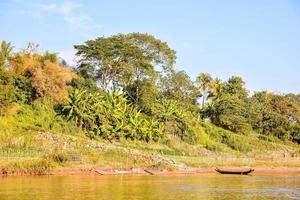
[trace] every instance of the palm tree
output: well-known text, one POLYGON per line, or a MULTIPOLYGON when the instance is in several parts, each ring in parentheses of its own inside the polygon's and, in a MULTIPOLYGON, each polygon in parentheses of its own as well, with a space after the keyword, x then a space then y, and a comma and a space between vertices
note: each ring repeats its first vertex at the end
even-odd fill
POLYGON ((196 82, 198 86, 199 91, 200 89, 200 94, 202 98, 202 107, 204 106, 205 102, 209 96, 209 95, 211 91, 211 84, 213 79, 212 78, 210 74, 206 73, 200 73, 198 77, 196 78, 196 82))
POLYGON ((210 97, 213 98, 213 100, 215 100, 219 99, 223 89, 223 83, 221 79, 218 78, 214 79, 211 83, 210 88, 211 86, 211 92, 209 96, 210 99, 210 97))
POLYGON ((11 56, 12 51, 14 47, 12 46, 10 42, 7 43, 4 39, 1 44, 0 57, 0 68, 5 67, 7 64, 11 56))

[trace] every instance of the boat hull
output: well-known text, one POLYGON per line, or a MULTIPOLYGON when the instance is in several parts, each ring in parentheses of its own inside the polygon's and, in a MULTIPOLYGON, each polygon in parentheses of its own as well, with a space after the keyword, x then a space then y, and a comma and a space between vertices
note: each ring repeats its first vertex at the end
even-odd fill
POLYGON ((253 172, 254 170, 255 169, 243 170, 240 171, 236 170, 238 171, 228 170, 223 170, 216 168, 218 169, 215 169, 218 173, 223 174, 232 174, 243 175, 247 175, 253 172))

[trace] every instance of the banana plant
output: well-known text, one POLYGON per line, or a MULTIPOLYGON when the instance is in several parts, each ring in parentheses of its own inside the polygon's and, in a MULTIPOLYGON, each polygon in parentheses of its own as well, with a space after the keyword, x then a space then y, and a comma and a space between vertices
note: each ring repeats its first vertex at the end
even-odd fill
POLYGON ((79 90, 77 89, 70 93, 69 95, 66 99, 66 105, 64 106, 62 110, 67 119, 70 120, 74 121, 79 127, 84 128, 85 128, 91 124, 93 120, 93 117, 89 111, 88 106, 88 98, 87 91, 83 90, 79 90))
POLYGON ((124 138, 134 140, 153 141, 151 140, 157 141, 163 137, 163 129, 161 123, 154 119, 141 113, 139 109, 136 106, 128 104, 126 96, 118 90, 115 89, 111 92, 104 94, 99 92, 89 93, 85 90, 80 90, 76 89, 67 97, 65 105, 63 108, 63 112, 67 119, 76 122, 78 126, 87 130, 87 134, 92 137, 96 137, 99 136, 110 141, 124 138))

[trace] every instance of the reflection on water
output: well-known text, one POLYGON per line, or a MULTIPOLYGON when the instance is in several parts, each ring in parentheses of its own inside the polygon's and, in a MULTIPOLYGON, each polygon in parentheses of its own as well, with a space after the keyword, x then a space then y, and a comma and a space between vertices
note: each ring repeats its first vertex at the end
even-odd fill
POLYGON ((22 200, 33 199, 86 200, 95 199, 100 200, 104 199, 111 200, 111 199, 154 200, 162 199, 167 200, 226 199, 300 199, 300 176, 291 175, 289 176, 260 176, 256 175, 252 176, 226 175, 212 174, 214 175, 196 175, 174 176, 52 176, 30 177, 0 177, 0 199, 11 200, 19 199, 22 200))

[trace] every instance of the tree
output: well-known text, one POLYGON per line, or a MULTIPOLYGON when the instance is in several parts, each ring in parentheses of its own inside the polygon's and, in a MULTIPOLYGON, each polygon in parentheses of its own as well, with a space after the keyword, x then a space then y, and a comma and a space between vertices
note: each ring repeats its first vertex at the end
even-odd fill
POLYGON ((176 57, 174 51, 168 47, 166 43, 162 42, 151 35, 139 33, 131 33, 129 34, 120 34, 109 37, 100 37, 93 40, 88 40, 82 45, 76 45, 74 46, 77 51, 76 55, 83 57, 79 62, 81 69, 84 69, 86 75, 88 75, 95 79, 99 84, 101 89, 105 90, 110 85, 120 86, 124 87, 134 83, 137 91, 139 88, 139 83, 144 79, 150 79, 154 80, 157 76, 157 72, 155 68, 161 68, 166 69, 172 66, 175 62, 176 57))
POLYGON ((43 64, 45 64, 45 60, 46 62, 47 60, 51 62, 52 63, 58 63, 59 61, 57 54, 58 53, 52 53, 48 51, 44 52, 44 53, 40 55, 40 62, 43 64))
POLYGON ((296 143, 300 144, 300 125, 298 124, 296 125, 295 125, 291 128, 291 132, 290 137, 291 135, 291 141, 296 143))
POLYGON ((0 115, 4 115, 11 104, 15 102, 16 98, 16 90, 14 86, 14 77, 12 73, 6 70, 0 70, 0 115))
POLYGON ((197 76, 196 81, 196 83, 200 93, 200 95, 202 98, 202 102, 201 107, 203 107, 211 92, 211 84, 213 79, 212 78, 210 74, 206 73, 201 73, 197 76))
POLYGON ((200 115, 202 119, 207 119, 212 118, 215 111, 214 109, 215 109, 214 105, 216 101, 218 101, 221 97, 223 90, 223 83, 221 79, 217 78, 212 81, 211 82, 209 86, 210 87, 210 91, 207 97, 208 98, 212 100, 200 108, 200 115))
POLYGON ((178 71, 172 70, 165 74, 167 75, 161 77, 160 80, 159 84, 159 88, 162 93, 164 97, 176 100, 186 105, 195 105, 198 95, 197 97, 197 92, 195 87, 189 76, 187 75, 185 71, 178 71))
POLYGON ((80 62, 80 67, 86 71, 86 74, 97 80, 100 86, 103 90, 107 89, 108 85, 117 78, 125 61, 124 52, 129 44, 126 44, 124 41, 117 37, 111 37, 107 38, 103 37, 99 37, 94 40, 90 40, 86 41, 84 45, 75 45, 74 47, 77 51, 76 55, 81 57, 80 62))
POLYGON ((255 93, 249 100, 248 106, 249 114, 249 121, 252 125, 253 129, 259 133, 266 135, 272 135, 285 140, 297 140, 296 138, 298 137, 295 131, 299 125, 299 118, 300 108, 295 100, 289 95, 280 95, 269 93, 264 91, 255 93))
POLYGON ((152 81, 148 80, 144 80, 139 83, 139 89, 137 92, 136 87, 137 82, 134 83, 129 85, 125 88, 124 89, 126 95, 129 102, 134 103, 139 107, 142 112, 148 115, 151 115, 156 112, 155 110, 157 109, 160 96, 160 93, 157 87, 152 81), (135 99, 139 99, 138 101, 135 99))
POLYGON ((67 83, 75 77, 75 73, 69 68, 59 63, 54 54, 51 55, 49 52, 44 54, 32 53, 18 53, 14 55, 11 59, 11 71, 18 75, 23 76, 30 80, 35 93, 36 97, 42 99, 46 96, 50 97, 56 102, 60 101, 66 96, 68 92, 68 88, 67 83))
POLYGON ((269 101, 267 92, 265 91, 261 91, 263 92, 258 92, 253 95, 247 102, 247 105, 249 113, 248 120, 249 118, 249 123, 252 125, 253 129, 261 133, 265 132, 264 124, 263 121, 268 117, 266 116, 270 116, 272 111, 269 105, 269 101))
POLYGON ((247 116, 248 116, 247 112, 246 102, 236 96, 231 95, 227 94, 223 94, 214 104, 212 119, 212 122, 217 125, 237 133, 247 134, 251 131, 251 127, 249 123, 248 122, 247 116))
POLYGON ((229 78, 227 82, 224 83, 223 88, 223 92, 224 94, 228 94, 236 96, 243 99, 247 98, 248 94, 248 92, 246 88, 245 87, 245 83, 242 79, 241 77, 233 76, 229 78))
POLYGON ((12 46, 10 42, 7 43, 4 39, 1 43, 0 58, 0 71, 1 69, 2 68, 7 67, 9 59, 11 58, 12 51, 14 47, 12 46))
POLYGON ((15 102, 15 98, 16 92, 14 85, 14 74, 9 71, 7 67, 8 65, 9 60, 10 60, 13 47, 11 43, 7 43, 4 39, 1 43, 0 56, 0 115, 4 115, 7 110, 8 106, 15 102))
POLYGON ((292 116, 299 124, 300 122, 300 94, 297 95, 293 94, 289 94, 285 95, 286 99, 287 97, 291 103, 291 106, 292 104, 294 108, 293 111, 293 116, 292 116))
POLYGON ((96 83, 93 79, 89 78, 85 78, 79 75, 78 76, 72 79, 70 83, 67 84, 69 85, 75 89, 82 89, 86 90, 90 92, 94 92, 98 90, 96 83))
POLYGON ((211 92, 209 97, 213 99, 214 100, 218 100, 222 94, 223 92, 223 83, 221 79, 217 78, 215 79, 211 82, 210 89, 211 87, 211 92))

